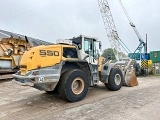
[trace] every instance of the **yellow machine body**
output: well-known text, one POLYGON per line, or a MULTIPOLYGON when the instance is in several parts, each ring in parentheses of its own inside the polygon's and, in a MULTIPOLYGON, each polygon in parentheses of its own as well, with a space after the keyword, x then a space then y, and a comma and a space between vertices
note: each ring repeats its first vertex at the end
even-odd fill
POLYGON ((22 56, 26 49, 31 47, 31 45, 24 40, 19 39, 15 38, 11 38, 13 37, 9 38, 3 38, 0 42, 0 79, 5 79, 12 78, 12 75, 11 74, 15 73, 18 69, 19 64, 21 56, 22 56))
POLYGON ((19 57, 24 53, 25 49, 27 46, 27 45, 26 41, 20 39, 10 38, 3 38, 0 42, 0 60, 7 60, 11 61, 11 67, 14 67, 18 65, 19 61, 17 63, 17 59, 19 58, 16 59, 16 57, 19 57), (11 53, 10 54, 6 54, 7 50, 8 52, 10 49, 11 53))
MULTIPOLYGON (((64 47, 67 48, 67 47, 70 48, 75 48, 75 46, 66 45, 62 45, 58 44, 56 45, 52 44, 54 45, 48 45, 47 47, 44 45, 36 47, 33 47, 33 48, 29 50, 24 53, 22 58, 20 62, 20 65, 21 75, 25 75, 29 70, 37 69, 46 67, 55 66, 55 65, 61 63, 59 62, 64 61, 71 58, 67 58, 63 57, 63 55, 62 51, 64 47)), ((71 59, 75 59, 77 58, 73 58, 71 59)))

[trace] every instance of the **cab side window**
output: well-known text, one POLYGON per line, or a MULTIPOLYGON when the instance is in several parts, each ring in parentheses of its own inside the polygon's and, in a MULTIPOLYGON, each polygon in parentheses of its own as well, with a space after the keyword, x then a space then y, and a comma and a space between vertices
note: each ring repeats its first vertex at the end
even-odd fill
POLYGON ((92 57, 92 41, 90 39, 86 38, 84 40, 84 49, 85 53, 91 55, 92 57))
POLYGON ((63 50, 63 57, 68 58, 78 58, 78 56, 76 48, 74 48, 64 47, 63 50))

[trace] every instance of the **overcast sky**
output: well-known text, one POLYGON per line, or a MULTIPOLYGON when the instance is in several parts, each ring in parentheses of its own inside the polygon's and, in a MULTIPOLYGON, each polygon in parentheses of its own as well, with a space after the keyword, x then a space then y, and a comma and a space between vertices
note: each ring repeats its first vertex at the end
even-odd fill
MULTIPOLYGON (((77 36, 81 34, 89 36, 97 37, 102 43, 102 47, 103 49, 111 47, 106 34, 102 19, 97 0, 0 0, 0 29, 13 32, 20 34, 26 35, 35 38, 55 43, 54 42, 58 39, 70 38, 74 36, 77 36)), ((160 30, 160 0, 122 0, 123 3, 129 15, 133 22, 136 26, 143 39, 145 40, 145 35, 148 34, 148 50, 151 51, 156 50, 160 50, 160 44, 159 40, 160 30)), ((130 26, 128 21, 118 1, 119 0, 108 0, 115 24, 120 37, 127 46, 133 51, 135 50, 139 43, 138 39, 130 26)))

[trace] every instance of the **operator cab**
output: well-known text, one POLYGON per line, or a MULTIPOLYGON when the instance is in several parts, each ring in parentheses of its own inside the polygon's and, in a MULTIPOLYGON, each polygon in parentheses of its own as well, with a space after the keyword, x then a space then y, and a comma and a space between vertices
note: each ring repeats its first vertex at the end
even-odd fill
POLYGON ((99 49, 101 49, 101 42, 96 40, 98 39, 97 38, 85 36, 84 35, 80 35, 80 36, 72 38, 73 39, 69 39, 73 42, 72 43, 77 45, 79 50, 79 52, 81 59, 86 60, 88 61, 90 68, 92 72, 92 84, 94 84, 94 85, 98 83, 98 75, 99 77, 98 68, 99 64, 97 59, 99 58, 99 53, 97 47, 97 43, 99 43, 99 49))
POLYGON ((97 64, 97 60, 96 60, 98 57, 98 53, 99 55, 97 48, 97 43, 99 43, 99 49, 101 49, 101 42, 96 40, 98 39, 97 38, 85 36, 84 35, 80 35, 80 36, 72 38, 73 39, 69 39, 73 42, 72 43, 77 45, 80 52, 80 55, 83 60, 87 60, 89 64, 90 63, 93 64, 97 64))

